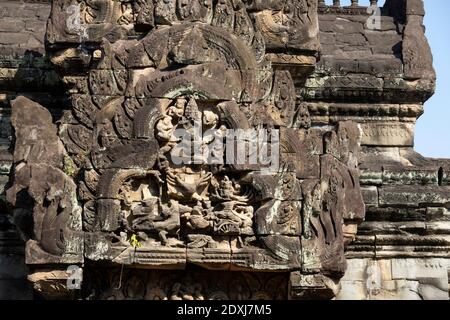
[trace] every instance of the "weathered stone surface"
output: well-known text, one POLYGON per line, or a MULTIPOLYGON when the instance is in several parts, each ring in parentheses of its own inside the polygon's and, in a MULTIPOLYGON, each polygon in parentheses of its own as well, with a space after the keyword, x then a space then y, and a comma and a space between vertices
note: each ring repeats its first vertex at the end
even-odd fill
POLYGON ((386 187, 379 188, 379 200, 381 206, 403 206, 408 207, 431 206, 437 206, 448 205, 450 202, 450 189, 447 187, 415 186, 388 186, 386 187))
MULTIPOLYGON (((184 269, 190 263, 209 269, 261 271, 299 271, 303 263, 302 242, 309 243, 311 259, 318 258, 321 264, 310 277, 328 286, 337 281, 345 269, 344 238, 352 238, 365 212, 358 182, 357 162, 360 134, 354 123, 346 122, 335 128, 312 128, 308 110, 297 102, 296 84, 313 71, 319 47, 317 1, 273 3, 155 1, 153 5, 135 0, 129 9, 108 0, 95 5, 83 1, 86 11, 80 18, 80 24, 66 24, 82 7, 59 1, 53 1, 47 29, 48 55, 66 86, 71 108, 58 122, 58 132, 47 110, 19 97, 14 104, 12 121, 16 134, 12 187, 8 191, 8 199, 16 207, 16 216, 30 214, 34 223, 34 233, 26 248, 27 264, 81 263, 83 255, 90 260, 153 268, 184 269), (247 130, 244 137, 238 135, 236 143, 259 143, 240 148, 249 154, 228 156, 234 148, 224 142, 231 130, 247 130), (180 152, 180 131, 191 136, 195 148, 180 152), (29 117, 33 108, 39 111, 37 118, 19 122, 16 110, 23 110, 29 117), (78 43, 92 43, 92 52, 79 49, 78 43), (262 147, 270 157, 270 169, 262 160, 262 147), (40 121, 43 134, 33 134, 33 125, 40 121), (28 204, 22 197, 24 192, 33 200, 28 204), (31 143, 42 148, 28 152, 31 143), (261 142, 259 134, 271 135, 261 142), (211 155, 202 153, 212 147, 211 155), (323 222, 325 229, 317 229, 323 222)), ((43 284, 50 284, 53 280, 44 277, 43 284)), ((314 292, 314 286, 300 290, 314 292)), ((349 37, 347 42, 354 43, 356 39, 349 37)), ((327 290, 329 298, 336 292, 327 290)))
MULTIPOLYGON (((188 276, 185 271, 165 270, 145 270, 127 269, 109 268, 108 272, 114 277, 103 278, 104 274, 95 269, 87 270, 86 279, 89 283, 96 279, 104 279, 97 287, 95 299, 108 300, 120 300, 124 299, 141 300, 275 300, 287 299, 287 274, 267 273, 233 272, 198 270, 191 270, 188 276), (119 276, 122 272, 122 282, 119 284, 119 276)), ((89 295, 89 291, 85 290, 82 295, 89 295)))
POLYGON ((447 261, 442 259, 426 259, 428 260, 412 259, 405 260, 394 259, 392 262, 392 275, 393 279, 408 279, 431 278, 439 278, 446 277, 447 267, 447 261))
POLYGON ((289 294, 292 300, 298 299, 302 300, 309 299, 329 299, 335 296, 338 290, 338 289, 334 282, 326 277, 322 275, 303 275, 298 272, 296 273, 291 273, 289 285, 289 294))
POLYGON ((286 48, 292 50, 304 49, 314 51, 319 49, 319 43, 317 38, 318 32, 317 2, 304 0, 297 2, 283 0, 278 3, 272 2, 262 3, 254 5, 252 9, 259 11, 255 15, 256 22, 262 33, 268 49, 276 51, 279 48, 286 48))
POLYGON ((30 163, 46 163, 58 167, 62 167, 64 147, 57 136, 57 128, 52 122, 52 118, 50 112, 38 104, 24 97, 19 97, 11 103, 12 111, 11 122, 16 134, 15 140, 14 161, 17 165, 21 162, 30 163))
POLYGON ((376 186, 369 186, 367 187, 362 187, 361 190, 364 201, 365 204, 369 206, 378 206, 378 190, 376 186))
POLYGON ((407 1, 406 12, 406 23, 404 33, 402 54, 405 66, 405 76, 409 79, 434 79, 436 76, 432 64, 432 56, 430 48, 427 44, 427 41, 424 33, 423 18, 424 15, 423 2, 419 0, 415 0, 413 1, 407 1))
MULTIPOLYGON (((54 300, 64 299, 65 300, 69 299, 73 299, 75 292, 68 289, 66 285, 71 275, 70 271, 62 270, 42 270, 28 275, 28 279, 30 283, 32 283, 35 293, 40 296, 41 299, 54 300)), ((80 275, 82 279, 82 272, 80 275)), ((82 271, 81 267, 79 270, 82 271)))
POLYGON ((363 260, 362 259, 354 260, 349 260, 349 266, 347 275, 343 278, 341 290, 337 297, 338 300, 364 300, 368 299, 381 300, 398 300, 402 299, 411 300, 448 300, 446 268, 447 268, 447 261, 443 259, 406 259, 380 260, 373 262, 367 259, 363 260))
POLYGON ((360 144, 370 146, 397 147, 406 147, 414 145, 414 124, 398 123, 376 123, 364 123, 360 124, 362 132, 362 140, 360 144))
POLYGON ((442 285, 445 284, 445 281, 441 282, 442 284, 439 289, 435 284, 433 284, 437 282, 432 280, 428 282, 424 280, 419 282, 420 284, 419 289, 419 293, 423 300, 441 300, 448 301, 448 283, 447 286, 442 285), (440 289, 443 288, 445 289, 440 289))
MULTIPOLYGON (((424 112, 423 103, 433 94, 435 81, 430 52, 423 30, 423 1, 387 1, 377 24, 357 1, 351 6, 325 5, 321 0, 245 1, 236 0, 206 1, 84 1, 69 7, 67 0, 37 3, 0 1, 0 92, 0 156, 0 188, 8 182, 7 199, 12 206, 11 219, 28 242, 23 250, 10 224, 0 223, 0 253, 22 253, 34 272, 29 277, 38 296, 45 299, 75 298, 67 288, 66 264, 83 265, 82 298, 93 299, 333 299, 448 299, 448 277, 444 274, 450 249, 448 161, 426 159, 413 151, 415 121, 424 112), (233 134, 233 147, 222 148, 229 132, 233 134), (47 54, 43 56, 47 17, 47 54), (236 130, 247 131, 236 139, 236 130), (440 266, 427 273, 437 260, 440 266), (13 145, 9 147, 10 134, 14 134, 13 145), (183 149, 185 141, 194 142, 183 149)), ((0 287, 15 295, 27 269, 0 266, 0 287)))
POLYGON ((27 213, 32 214, 33 230, 32 234, 26 225, 22 225, 23 231, 27 237, 33 239, 28 241, 26 251, 26 260, 28 264, 39 264, 69 262, 67 263, 82 262, 83 242, 81 232, 81 210, 76 199, 76 186, 69 174, 73 174, 68 166, 64 148, 58 136, 56 127, 52 122, 50 113, 40 105, 22 96, 13 101, 12 122, 16 137, 15 141, 14 166, 12 170, 14 174, 13 184, 6 192, 8 201, 15 206, 14 212, 18 214, 27 213))
POLYGON ((387 165, 383 167, 383 183, 389 185, 428 185, 433 185, 437 186, 439 183, 439 167, 435 166, 431 166, 427 168, 410 166, 411 167, 399 166, 391 166, 387 165))
POLYGON ((342 300, 346 301, 353 300, 368 300, 367 298, 366 285, 363 281, 352 281, 342 280, 341 283, 341 289, 339 293, 336 297, 336 300, 342 300))

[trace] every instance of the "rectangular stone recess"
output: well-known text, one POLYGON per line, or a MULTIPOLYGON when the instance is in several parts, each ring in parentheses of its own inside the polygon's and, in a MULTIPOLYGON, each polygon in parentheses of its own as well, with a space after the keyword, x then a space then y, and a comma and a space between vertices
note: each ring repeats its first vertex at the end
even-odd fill
POLYGON ((361 144, 367 146, 404 147, 410 147, 414 146, 414 129, 415 125, 412 123, 382 123, 376 122, 372 123, 366 122, 368 123, 361 123, 360 126, 362 130, 362 139, 361 144))

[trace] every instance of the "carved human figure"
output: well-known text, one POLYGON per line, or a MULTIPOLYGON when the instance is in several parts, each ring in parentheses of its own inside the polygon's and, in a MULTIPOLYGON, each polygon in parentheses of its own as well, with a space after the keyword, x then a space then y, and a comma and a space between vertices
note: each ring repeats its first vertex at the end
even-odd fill
POLYGON ((252 23, 248 15, 244 6, 242 5, 240 10, 236 11, 235 16, 235 23, 234 32, 237 36, 245 41, 248 45, 252 44, 254 34, 253 29, 252 23))
POLYGON ((308 108, 304 104, 300 104, 297 111, 295 119, 294 127, 297 128, 309 129, 311 126, 311 120, 308 108))
POLYGON ((177 282, 175 283, 174 283, 171 290, 171 294, 169 300, 183 300, 181 291, 182 284, 178 282, 177 282))
POLYGON ((233 195, 234 195, 235 191, 233 184, 233 182, 228 178, 230 177, 226 176, 220 182, 220 186, 219 193, 222 198, 227 199, 232 199, 233 195))
POLYGON ((234 25, 234 11, 232 5, 229 0, 218 0, 216 5, 213 19, 212 24, 219 27, 230 30, 232 30, 232 29, 234 25))
POLYGON ((160 23, 161 24, 166 24, 170 25, 176 21, 176 5, 175 0, 156 0, 155 3, 155 10, 154 8, 156 22, 160 23))
POLYGON ((154 12, 153 1, 143 0, 135 0, 133 9, 136 16, 136 23, 139 25, 143 25, 151 27, 155 26, 154 25, 154 12))
POLYGON ((211 111, 207 110, 203 112, 203 124, 207 129, 212 128, 216 126, 218 122, 219 119, 218 115, 211 111))
POLYGON ((157 132, 157 137, 161 140, 167 142, 175 142, 178 140, 177 139, 173 134, 175 130, 175 126, 172 123, 172 117, 170 116, 166 116, 161 120, 159 121, 156 127, 158 134, 157 132))
POLYGON ((205 135, 205 141, 212 141, 208 145, 209 156, 208 163, 214 165, 223 165, 225 162, 224 156, 225 148, 225 142, 224 140, 227 134, 227 129, 225 125, 221 125, 218 129, 214 130, 208 130, 205 135))
POLYGON ((177 99, 175 104, 169 108, 167 114, 173 118, 177 121, 181 119, 182 118, 184 114, 187 101, 185 98, 181 97, 177 98, 177 99))
POLYGON ((99 147, 99 151, 106 150, 115 141, 117 137, 114 130, 113 125, 111 121, 107 119, 104 119, 102 123, 98 125, 97 130, 98 131, 97 140, 99 147))
POLYGON ((178 12, 181 19, 182 20, 188 19, 192 21, 196 21, 201 20, 202 16, 202 6, 199 1, 200 0, 178 0, 178 12))
MULTIPOLYGON (((290 56, 310 52, 298 47, 291 51, 291 39, 304 36, 312 0, 254 1, 228 0, 149 0, 122 1, 87 1, 86 22, 94 26, 88 48, 95 49, 92 58, 81 44, 68 37, 55 51, 72 46, 73 57, 57 56, 58 71, 73 88, 69 93, 74 101, 85 95, 86 108, 75 107, 62 118, 62 128, 68 128, 57 142, 68 150, 67 157, 75 159, 81 173, 93 170, 97 179, 89 179, 82 175, 67 176, 68 181, 76 181, 73 202, 90 200, 83 208, 88 234, 79 238, 85 257, 125 264, 135 263, 146 268, 178 268, 200 254, 197 264, 210 268, 229 269, 231 264, 260 273, 272 270, 285 272, 302 269, 303 240, 310 240, 332 259, 343 254, 338 242, 335 251, 328 250, 329 242, 340 241, 338 236, 314 242, 314 228, 321 217, 336 219, 327 222, 327 226, 342 228, 341 215, 333 216, 323 207, 340 201, 338 192, 330 189, 344 181, 331 177, 322 177, 323 169, 308 171, 308 179, 304 179, 301 166, 306 162, 322 163, 325 155, 318 152, 303 159, 303 136, 310 134, 310 120, 306 108, 299 108, 295 119, 295 104, 299 90, 296 71, 273 60, 274 52, 290 56), (285 169, 295 177, 280 184, 273 173, 258 181, 262 172, 257 165, 244 168, 224 163, 224 142, 228 129, 254 130, 268 128, 267 132, 279 127, 283 134, 290 131, 284 157, 293 159, 285 169), (148 179, 154 170, 161 174, 155 193, 148 179), (129 240, 130 234, 139 239, 141 249, 129 240), (73 67, 76 59, 83 62, 84 70, 73 67), (293 192, 294 180, 302 185, 293 192), (132 263, 127 255, 134 251, 132 263)), ((205 288, 201 285, 172 279, 162 287, 167 292, 156 291, 146 296, 175 299, 202 300, 206 292, 211 298, 227 298, 231 295, 220 288, 205 288)), ((47 198, 45 211, 53 217, 65 207, 58 207, 56 199, 47 198)), ((343 153, 358 153, 344 144, 357 144, 348 138, 349 133, 336 144, 343 153)), ((129 298, 144 297, 145 286, 135 282, 136 288, 124 295, 129 298)), ((59 232, 59 222, 50 238, 39 239, 40 245, 60 245, 53 235, 59 232)), ((346 169, 351 161, 344 155, 333 155, 346 169)), ((265 288, 254 288, 254 297, 266 297, 265 288)), ((22 173, 35 184, 43 182, 29 173, 22 173)), ((65 255, 65 247, 54 248, 56 254, 65 255)), ((238 287, 237 297, 244 297, 242 286, 238 287)), ((18 176, 18 189, 25 178, 18 176)), ((65 5, 64 0, 54 0, 55 4, 65 5)), ((64 167, 57 163, 54 171, 64 167)), ((318 145, 322 145, 322 137, 318 137, 318 145)))

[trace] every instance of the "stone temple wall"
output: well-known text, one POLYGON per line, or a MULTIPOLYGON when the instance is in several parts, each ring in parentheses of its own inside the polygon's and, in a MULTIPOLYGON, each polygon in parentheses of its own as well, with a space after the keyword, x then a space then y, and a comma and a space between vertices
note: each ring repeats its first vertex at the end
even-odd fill
MULTIPOLYGON (((0 106, 1 110, 0 145, 0 182, 3 193, 7 182, 12 160, 10 148, 11 141, 10 106, 10 101, 19 95, 29 96, 47 105, 58 95, 58 78, 52 67, 44 57, 45 52, 44 43, 46 24, 50 11, 50 1, 0 1, 0 106)), ((24 242, 6 215, 8 210, 3 201, 0 217, 0 299, 32 299, 32 291, 26 278, 28 271, 25 264, 24 249, 24 242)))
MULTIPOLYGON (((380 23, 374 28, 368 21, 370 16, 364 7, 345 7, 324 5, 318 0, 318 13, 320 49, 308 47, 306 54, 294 47, 283 52, 267 38, 266 57, 281 70, 289 69, 295 86, 296 106, 302 110, 316 133, 349 121, 356 123, 361 131, 360 148, 357 156, 359 165, 359 182, 365 205, 365 218, 363 223, 346 211, 345 237, 354 241, 346 242, 347 271, 340 281, 340 288, 334 291, 337 299, 449 299, 450 239, 450 160, 425 158, 414 151, 414 129, 416 121, 423 112, 423 103, 434 93, 435 79, 430 50, 422 29, 423 5, 421 0, 388 0, 381 10, 380 23)), ((50 111, 54 122, 62 117, 63 111, 71 109, 71 93, 63 85, 65 73, 55 69, 44 47, 45 30, 51 9, 50 1, 0 1, 0 183, 6 190, 14 180, 10 173, 14 150, 10 145, 14 135, 10 124, 11 102, 18 96, 24 96, 38 103, 50 111)), ((52 270, 54 277, 47 275, 48 267, 40 269, 35 262, 25 266, 25 244, 20 233, 12 224, 22 225, 19 215, 11 215, 13 209, 3 196, 0 217, 0 299, 33 298, 32 288, 41 295, 45 290, 46 281, 65 280, 64 275, 58 278, 58 272, 52 270)), ((306 281, 302 283, 303 268, 299 280, 295 279, 295 272, 274 275, 271 283, 277 283, 281 298, 288 298, 288 281, 291 292, 299 291, 298 297, 323 297, 314 293, 317 288, 306 281)), ((309 168, 320 168, 319 154, 307 158, 309 168)), ((243 283, 250 283, 258 274, 239 272, 243 283)), ((88 269, 84 269, 86 282, 95 277, 95 272, 88 269)), ((150 271, 139 271, 150 275, 138 275, 140 279, 154 276, 150 271)), ((257 0, 248 12, 259 12, 257 0)), ((115 297, 124 298, 133 294, 124 292, 115 297)), ((159 294, 147 289, 147 295, 152 296, 159 294)), ((164 279, 166 272, 161 272, 157 279, 164 279)), ((195 280, 199 271, 193 271, 192 276, 195 280)), ((136 281, 131 273, 129 283, 136 281)), ((216 270, 208 274, 214 279, 216 270)), ((47 297, 56 297, 48 292, 47 297)))
MULTIPOLYGON (((362 191, 366 205, 366 219, 358 228, 358 235, 347 251, 348 267, 338 299, 448 299, 449 242, 448 203, 449 189, 445 174, 449 161, 425 158, 414 152, 414 128, 417 118, 423 113, 423 103, 433 91, 434 77, 430 63, 422 72, 423 83, 412 90, 410 85, 418 76, 408 76, 407 57, 410 34, 404 29, 409 27, 407 20, 388 15, 385 10, 379 30, 370 30, 364 17, 340 13, 336 14, 328 13, 320 16, 322 58, 316 70, 316 75, 308 80, 304 94, 315 123, 319 124, 345 120, 353 120, 359 123, 363 131, 360 161, 362 191)), ((423 59, 430 61, 429 53, 420 52, 420 48, 413 48, 419 54, 424 54, 423 59)), ((426 40, 422 39, 423 47, 428 48, 426 40)))

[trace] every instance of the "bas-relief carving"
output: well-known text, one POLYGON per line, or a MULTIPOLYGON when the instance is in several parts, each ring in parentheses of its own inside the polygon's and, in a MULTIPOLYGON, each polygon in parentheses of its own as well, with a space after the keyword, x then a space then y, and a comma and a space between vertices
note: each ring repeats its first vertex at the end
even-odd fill
POLYGON ((402 54, 403 58, 405 78, 409 80, 428 80, 432 82, 434 87, 436 76, 436 74, 433 68, 433 57, 425 35, 425 28, 423 25, 423 19, 425 14, 423 1, 417 0, 406 1, 405 7, 406 14, 405 21, 405 28, 403 32, 402 54))
POLYGON ((255 17, 256 23, 262 31, 269 50, 284 46, 288 49, 293 50, 304 50, 317 51, 319 47, 318 34, 317 1, 313 0, 304 0, 298 1, 285 0, 281 1, 248 1, 253 4, 249 8, 256 10, 255 17))
POLYGON ((369 122, 360 124, 362 132, 363 131, 361 145, 386 146, 414 146, 414 131, 415 123, 386 123, 374 122, 372 123, 369 122))
POLYGON ((336 298, 338 300, 444 300, 448 300, 448 278, 447 276, 448 264, 446 259, 427 258, 423 257, 417 259, 395 258, 390 260, 384 259, 371 260, 369 259, 350 259, 347 274, 341 281, 343 288, 336 298))
POLYGON ((13 173, 14 182, 6 192, 8 201, 14 206, 13 212, 14 218, 23 223, 20 227, 28 240, 26 248, 26 260, 28 264, 55 263, 78 263, 83 261, 83 238, 81 222, 81 209, 77 200, 77 187, 72 178, 64 170, 68 156, 62 143, 57 134, 57 129, 48 110, 36 103, 24 97, 18 97, 12 104, 12 124, 15 129, 15 141, 13 173))
MULTIPOLYGON (((287 297, 289 283, 290 298, 305 298, 311 290, 320 297, 331 298, 346 268, 344 248, 354 237, 357 224, 364 219, 364 205, 360 191, 357 166, 360 131, 353 122, 341 122, 334 127, 312 128, 307 107, 296 102, 296 88, 289 68, 295 59, 274 69, 265 53, 280 47, 312 52, 317 50, 317 17, 315 1, 258 2, 233 0, 207 1, 162 0, 149 3, 144 1, 120 2, 105 1, 79 3, 79 27, 70 29, 67 25, 70 1, 54 1, 47 34, 50 56, 67 86, 72 106, 57 122, 58 130, 45 109, 21 98, 16 103, 33 112, 40 109, 42 116, 29 120, 29 127, 41 126, 43 130, 50 130, 53 143, 47 147, 46 157, 54 156, 56 160, 44 166, 32 157, 39 147, 30 148, 29 128, 13 121, 16 134, 15 164, 12 185, 8 192, 9 201, 33 216, 35 232, 30 235, 27 261, 39 265, 82 262, 84 257, 91 265, 98 261, 152 269, 183 269, 192 264, 211 270, 244 271, 251 277, 264 277, 261 272, 275 271, 293 275, 280 280, 285 291, 275 297, 287 297), (268 175, 263 165, 226 163, 223 143, 228 129, 264 129, 280 132, 279 169, 268 175), (192 150, 180 147, 180 131, 189 134, 195 147, 212 150, 208 156, 193 157, 192 150), (46 240, 44 233, 57 235, 46 240), (142 37, 133 37, 146 29, 142 37)), ((156 286, 143 275, 129 281, 140 282, 132 293, 121 292, 114 296, 118 298, 149 296, 162 298, 249 298, 258 293, 238 293, 245 288, 211 294, 210 281, 196 283, 194 287, 170 280, 170 285, 156 286)), ((202 271, 204 279, 214 279, 215 272, 202 271)), ((21 108, 13 108, 13 117, 20 117, 21 108)), ((106 292, 96 292, 95 298, 107 298, 106 292)), ((43 138, 37 132, 33 139, 40 142, 43 138)), ((274 298, 272 293, 260 297, 274 298)), ((302 73, 295 73, 296 81, 302 73)))
POLYGON ((123 300, 189 300, 193 301, 210 300, 270 300, 287 298, 287 275, 276 273, 226 273, 215 271, 189 270, 189 272, 179 271, 172 271, 126 270, 122 273, 120 269, 107 269, 108 278, 93 269, 89 274, 88 285, 82 290, 82 294, 85 299, 123 300))

